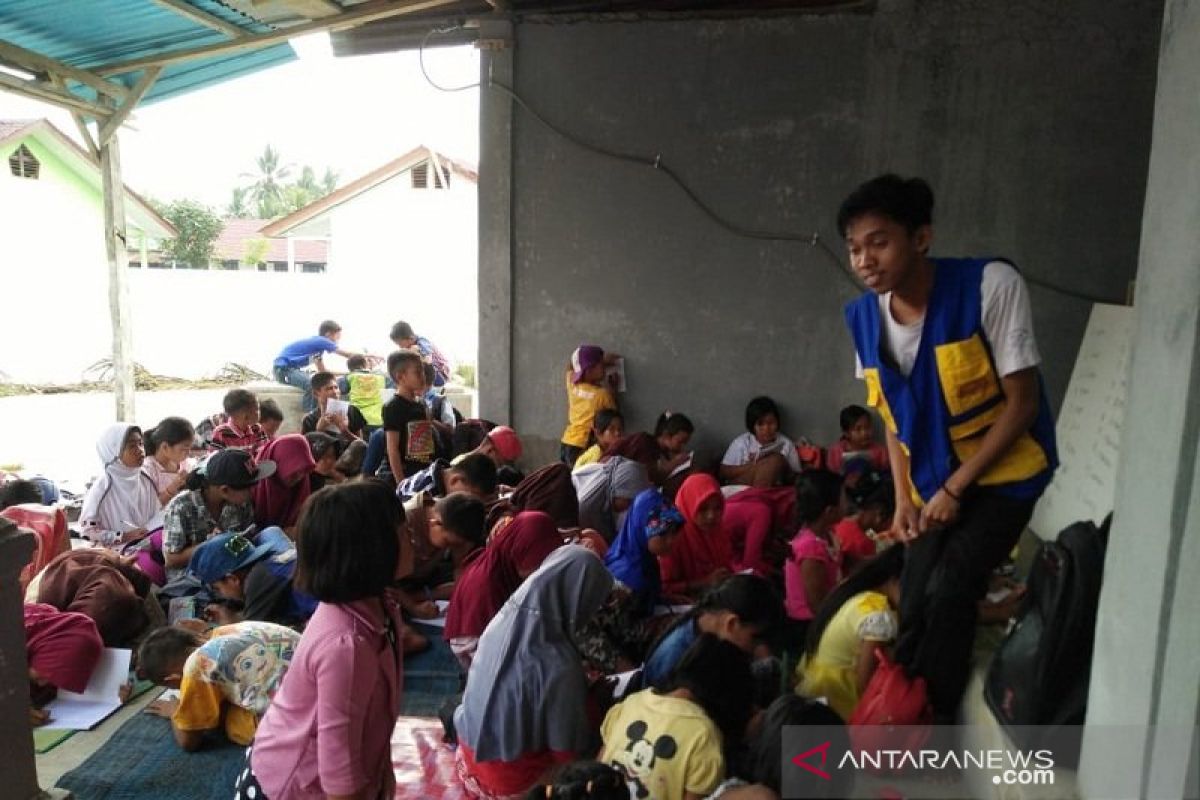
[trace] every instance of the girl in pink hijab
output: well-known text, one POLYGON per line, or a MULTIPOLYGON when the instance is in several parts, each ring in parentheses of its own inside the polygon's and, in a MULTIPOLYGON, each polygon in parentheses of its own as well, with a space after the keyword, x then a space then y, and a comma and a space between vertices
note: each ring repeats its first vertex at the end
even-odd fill
POLYGON ((291 535, 301 509, 311 492, 309 477, 316 466, 308 441, 301 434, 289 434, 274 439, 261 449, 258 455, 259 460, 271 460, 277 465, 273 475, 255 484, 253 488, 253 500, 256 522, 260 531, 270 526, 279 526, 291 535))

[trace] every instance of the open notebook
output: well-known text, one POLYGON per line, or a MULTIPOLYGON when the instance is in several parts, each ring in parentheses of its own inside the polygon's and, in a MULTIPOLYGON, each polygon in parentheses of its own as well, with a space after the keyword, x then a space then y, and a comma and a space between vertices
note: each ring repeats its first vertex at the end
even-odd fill
POLYGON ((45 707, 51 716, 46 729, 63 729, 86 730, 93 727, 121 707, 120 689, 129 679, 131 649, 105 648, 84 692, 80 694, 59 689, 56 699, 45 707))

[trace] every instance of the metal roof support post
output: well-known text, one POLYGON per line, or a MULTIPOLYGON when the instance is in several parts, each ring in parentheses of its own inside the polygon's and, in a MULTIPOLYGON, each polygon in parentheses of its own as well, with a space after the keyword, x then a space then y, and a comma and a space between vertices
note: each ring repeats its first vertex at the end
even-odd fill
POLYGON ((121 174, 118 135, 114 131, 100 147, 100 161, 103 191, 104 231, 109 277, 109 306, 112 331, 112 375, 117 421, 134 422, 134 372, 132 356, 132 323, 129 300, 124 195, 121 174))

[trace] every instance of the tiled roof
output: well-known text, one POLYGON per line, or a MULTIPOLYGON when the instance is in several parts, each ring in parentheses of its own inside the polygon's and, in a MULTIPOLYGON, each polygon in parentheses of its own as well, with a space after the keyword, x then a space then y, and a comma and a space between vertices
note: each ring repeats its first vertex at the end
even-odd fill
MULTIPOLYGON (((224 220, 225 226, 215 244, 216 256, 222 260, 241 260, 245 255, 246 245, 249 241, 266 238, 268 242, 268 250, 264 260, 274 262, 287 262, 287 240, 283 238, 267 238, 262 235, 261 229, 272 221, 264 219, 245 219, 231 218, 224 220)), ((294 243, 294 260, 298 263, 328 263, 328 242, 322 241, 296 239, 294 243)))
POLYGON ((37 121, 32 119, 25 120, 0 120, 0 140, 5 139, 37 121))

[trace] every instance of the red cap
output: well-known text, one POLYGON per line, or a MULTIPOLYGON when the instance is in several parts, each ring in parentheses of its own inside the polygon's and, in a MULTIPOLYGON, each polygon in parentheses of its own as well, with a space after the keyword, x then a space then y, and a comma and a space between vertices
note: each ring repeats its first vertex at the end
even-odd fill
POLYGON ((496 426, 487 435, 500 459, 505 462, 513 462, 520 458, 523 451, 522 444, 517 434, 510 426, 496 426))

